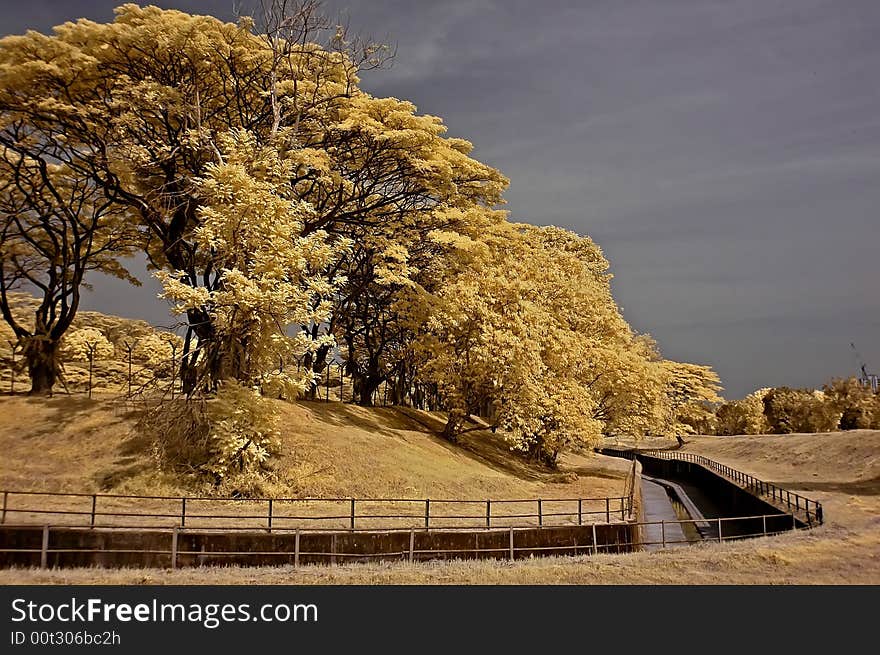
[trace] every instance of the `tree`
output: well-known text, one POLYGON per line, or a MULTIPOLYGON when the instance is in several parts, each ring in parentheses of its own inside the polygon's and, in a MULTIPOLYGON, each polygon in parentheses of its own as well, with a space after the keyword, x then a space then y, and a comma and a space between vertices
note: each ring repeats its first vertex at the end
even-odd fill
POLYGON ((60 350, 63 361, 85 362, 91 359, 98 360, 110 359, 114 356, 115 350, 112 343, 107 339, 101 331, 93 328, 84 328, 69 331, 62 340, 60 350))
POLYGON ((709 366, 663 360, 662 364, 669 374, 670 380, 667 393, 673 431, 677 434, 686 433, 713 434, 716 427, 715 406, 723 401, 718 392, 722 389, 718 374, 709 366))
POLYGON ((58 374, 58 351, 61 340, 76 315, 87 272, 98 271, 140 284, 119 264, 118 257, 132 253, 136 237, 127 223, 128 216, 122 208, 107 200, 96 186, 65 165, 52 163, 51 154, 22 122, 6 123, 3 135, 25 145, 17 150, 0 146, 0 311, 21 345, 31 381, 31 394, 51 393, 58 374), (12 312, 10 294, 17 289, 35 290, 41 299, 30 324, 12 312), (31 154, 22 154, 21 150, 28 150, 31 154))
POLYGON ((175 360, 182 352, 183 340, 177 335, 171 332, 152 332, 138 339, 132 346, 132 358, 152 371, 157 377, 168 377, 176 370, 175 360))
POLYGON ((250 132, 234 131, 218 140, 223 164, 208 166, 205 177, 198 182, 203 204, 198 213, 200 223, 192 238, 206 258, 203 265, 216 273, 217 283, 208 288, 195 288, 170 273, 160 272, 165 297, 172 301, 177 313, 197 311, 211 317, 215 338, 203 344, 197 360, 195 389, 215 381, 216 398, 208 401, 207 417, 211 424, 214 457, 208 467, 217 476, 230 467, 240 471, 259 464, 273 451, 274 439, 259 426, 270 424, 273 411, 258 391, 269 397, 296 398, 311 384, 311 371, 300 371, 286 364, 327 344, 331 337, 312 339, 308 331, 293 332, 293 327, 327 321, 335 288, 326 278, 326 270, 348 246, 347 242, 319 231, 304 235, 304 220, 312 211, 311 206, 297 198, 289 183, 291 162, 273 147, 260 145, 250 132), (237 402, 243 403, 239 417, 229 408, 237 402))
POLYGON ((216 338, 204 344, 199 357, 202 377, 211 381, 234 380, 259 386, 271 383, 274 393, 291 398, 302 392, 305 381, 285 363, 326 344, 330 337, 313 341, 305 330, 290 336, 290 327, 324 322, 329 318, 330 300, 336 288, 324 276, 327 269, 348 246, 346 240, 332 239, 322 231, 304 235, 304 220, 313 211, 307 203, 297 199, 289 183, 291 162, 270 146, 260 146, 252 134, 238 130, 219 139, 223 163, 209 166, 198 186, 204 203, 199 211, 200 224, 192 239, 206 256, 204 265, 215 273, 218 282, 208 288, 195 288, 170 273, 160 273, 166 297, 174 303, 176 313, 197 311, 211 317, 216 338))
MULTIPOLYGON (((151 263, 191 288, 213 290, 221 283, 217 270, 208 267, 195 235, 203 202, 197 185, 209 166, 222 163, 217 137, 243 129, 259 143, 277 148, 290 164, 290 188, 314 210, 305 222, 304 235, 321 231, 353 240, 395 237, 404 229, 415 243, 428 231, 455 220, 469 206, 496 203, 506 181, 498 172, 467 157, 468 142, 442 138, 443 124, 433 116, 417 116, 411 103, 374 98, 358 89, 358 71, 380 65, 384 58, 382 47, 348 38, 345 30, 328 30, 329 24, 318 16, 316 2, 271 4, 262 33, 255 31, 254 21, 243 19, 237 26, 211 18, 151 7, 121 6, 112 25, 83 21, 58 27, 53 37, 30 33, 0 41, 0 116, 26 122, 55 159, 92 180, 110 198, 136 212, 151 263)), ((228 372, 241 363, 230 349, 204 346, 218 338, 213 317, 194 303, 186 312, 190 333, 185 341, 183 367, 187 372, 196 366, 196 355, 233 359, 211 363, 207 370, 228 372)), ((345 257, 333 269, 352 284, 338 295, 340 309, 366 281, 354 279, 353 272, 376 270, 345 257)), ((333 330, 330 324, 305 326, 314 339, 333 330)), ((28 153, 32 150, 0 132, 0 142, 28 153)), ((360 253, 371 259, 383 252, 368 241, 360 253)), ((316 350, 310 364, 322 367, 329 349, 316 350)), ((186 387, 195 384, 190 373, 184 374, 186 387)))
POLYGON ((784 434, 796 432, 823 432, 836 429, 840 420, 840 414, 834 411, 833 403, 820 391, 779 387, 770 390, 763 398, 764 410, 771 432, 778 434, 784 434))
POLYGON ((839 428, 843 430, 860 429, 880 429, 880 395, 873 391, 870 386, 864 385, 855 377, 844 379, 833 379, 823 386, 823 391, 836 412, 841 413, 839 428))
POLYGON ((762 388, 753 392, 741 400, 730 401, 723 404, 716 409, 717 425, 717 434, 722 435, 766 434, 771 428, 764 413, 764 398, 772 390, 768 388, 762 388))
POLYGON ((436 294, 425 294, 415 314, 428 316, 413 348, 422 362, 417 368, 417 378, 436 384, 449 415, 444 434, 453 441, 462 431, 466 416, 486 406, 512 447, 552 466, 563 451, 575 444, 594 445, 603 432, 625 429, 637 434, 656 425, 662 418, 665 380, 644 340, 634 336, 611 297, 607 261, 592 241, 561 229, 502 223, 478 240, 455 239, 459 254, 458 267, 452 266, 436 294))

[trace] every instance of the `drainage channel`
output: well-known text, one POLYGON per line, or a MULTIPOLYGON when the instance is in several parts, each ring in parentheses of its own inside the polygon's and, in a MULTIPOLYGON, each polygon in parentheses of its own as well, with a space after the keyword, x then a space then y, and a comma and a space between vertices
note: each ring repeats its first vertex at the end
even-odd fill
POLYGON ((647 551, 690 544, 703 540, 721 540, 744 538, 781 532, 798 527, 793 515, 787 514, 707 471, 695 470, 702 475, 695 475, 690 466, 681 471, 677 467, 644 465, 652 460, 646 457, 642 464, 652 475, 642 474, 643 515, 647 524, 642 531, 642 542, 647 551))
POLYGON ((678 484, 673 482, 642 475, 642 502, 645 520, 649 524, 644 527, 643 541, 647 550, 657 550, 667 547, 682 546, 697 542, 712 535, 712 529, 701 512, 678 484))

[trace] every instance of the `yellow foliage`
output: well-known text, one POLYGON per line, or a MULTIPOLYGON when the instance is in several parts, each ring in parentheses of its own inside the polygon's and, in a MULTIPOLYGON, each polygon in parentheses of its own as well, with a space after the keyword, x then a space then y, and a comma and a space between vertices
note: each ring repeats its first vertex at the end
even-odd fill
POLYGON ((93 328, 85 328, 69 331, 63 338, 61 344, 61 352, 62 360, 78 362, 87 362, 91 356, 95 361, 110 359, 114 357, 115 350, 112 343, 107 339, 101 331, 93 328))
POLYGON ((574 444, 595 445, 602 433, 623 431, 640 435, 663 423, 666 379, 646 345, 632 333, 611 297, 607 261, 593 241, 558 228, 540 228, 528 225, 502 224, 482 235, 483 251, 463 250, 460 268, 451 272, 436 295, 424 297, 421 310, 429 315, 415 349, 426 361, 419 374, 437 385, 451 413, 448 435, 452 437, 466 415, 488 405, 513 447, 553 464, 561 451, 574 444))

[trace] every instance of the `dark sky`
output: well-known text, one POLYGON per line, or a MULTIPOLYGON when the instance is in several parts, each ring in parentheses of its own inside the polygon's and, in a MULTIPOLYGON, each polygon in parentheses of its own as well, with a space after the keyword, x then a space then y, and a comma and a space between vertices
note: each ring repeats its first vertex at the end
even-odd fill
MULTIPOLYGON (((507 204, 513 220, 563 226, 594 237, 611 260, 615 295, 634 328, 653 334, 668 358, 712 364, 720 374, 728 397, 740 397, 759 386, 818 386, 830 377, 854 374, 858 367, 849 342, 854 341, 871 368, 880 372, 880 238, 880 38, 880 3, 876 0, 495 0, 332 2, 330 9, 347 8, 352 28, 397 42, 398 55, 392 70, 366 76, 363 86, 372 93, 412 100, 422 112, 443 116, 450 133, 476 143, 475 157, 501 169, 511 180, 507 204)), ((81 16, 109 21, 114 3, 97 0, 1 2, 5 32, 41 29, 81 16)), ((139 290, 101 278, 86 301, 86 307, 167 324, 167 311, 151 281, 139 290)), ((178 0, 154 4, 227 18, 233 16, 233 0, 178 0)))

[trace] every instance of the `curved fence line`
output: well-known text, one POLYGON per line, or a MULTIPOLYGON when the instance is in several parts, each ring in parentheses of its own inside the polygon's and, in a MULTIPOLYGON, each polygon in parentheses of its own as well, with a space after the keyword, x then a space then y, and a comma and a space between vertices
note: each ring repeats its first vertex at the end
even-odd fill
MULTIPOLYGON (((645 521, 555 528, 566 532, 549 541, 537 537, 554 529, 541 530, 532 525, 506 527, 459 533, 460 537, 443 537, 443 531, 410 528, 384 531, 358 531, 316 532, 303 529, 284 535, 251 535, 248 541, 212 538, 210 533, 179 527, 135 534, 136 541, 118 538, 110 544, 96 532, 82 527, 25 524, 17 526, 5 525, 0 531, 22 529, 27 532, 13 539, 14 547, 0 547, 0 560, 6 565, 52 567, 95 565, 159 566, 268 565, 333 564, 356 561, 396 561, 411 562, 441 559, 519 559, 544 555, 591 555, 635 552, 648 546, 673 547, 709 540, 720 543, 776 534, 799 529, 793 513, 710 519, 710 532, 704 531, 699 539, 667 537, 666 526, 689 524, 696 527, 698 520, 645 521), (660 527, 658 540, 645 540, 643 528, 660 527), (77 535, 92 535, 95 539, 79 539, 77 535), (285 542, 268 541, 283 538, 285 542), (362 533, 367 541, 359 540, 362 533)), ((122 534, 114 524, 112 535, 122 534)))
POLYGON ((601 451, 632 459, 640 455, 666 460, 687 462, 696 464, 713 471, 738 484, 748 491, 769 501, 778 506, 785 506, 789 513, 803 513, 807 523, 810 527, 815 523, 820 526, 824 521, 824 511, 821 503, 758 478, 703 456, 690 453, 682 453, 675 451, 651 449, 643 450, 622 450, 602 447, 601 451))

